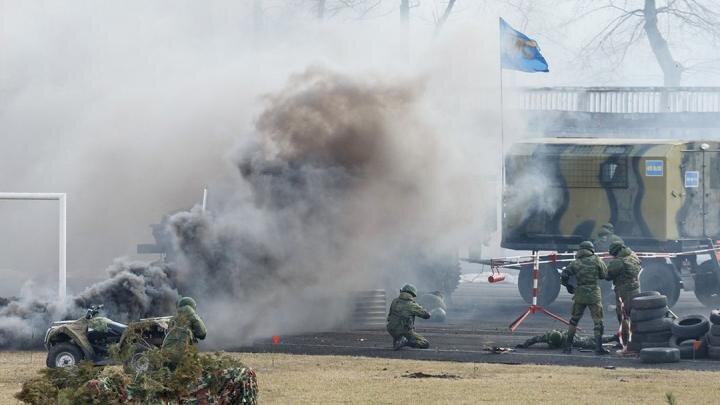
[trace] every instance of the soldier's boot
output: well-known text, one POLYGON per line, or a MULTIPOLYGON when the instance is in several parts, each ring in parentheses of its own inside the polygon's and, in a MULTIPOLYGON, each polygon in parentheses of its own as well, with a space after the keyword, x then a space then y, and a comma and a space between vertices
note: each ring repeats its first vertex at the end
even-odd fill
POLYGON ((595 344, 596 348, 595 350, 595 354, 600 355, 606 355, 611 353, 608 350, 603 347, 602 337, 602 335, 595 336, 595 344))
POLYGON ((396 351, 403 347, 407 345, 408 341, 406 337, 402 336, 401 337, 395 340, 393 344, 393 350, 397 350, 396 351))
POLYGON ((575 334, 571 332, 572 333, 568 333, 568 336, 564 346, 563 347, 562 352, 566 354, 571 354, 572 350, 573 340, 574 340, 575 334))

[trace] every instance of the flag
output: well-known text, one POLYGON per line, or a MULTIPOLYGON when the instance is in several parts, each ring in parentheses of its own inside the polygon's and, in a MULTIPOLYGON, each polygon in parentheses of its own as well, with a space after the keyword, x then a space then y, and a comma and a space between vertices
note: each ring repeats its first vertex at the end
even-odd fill
POLYGON ((501 67, 504 69, 517 70, 527 72, 549 72, 548 64, 540 52, 540 49, 536 41, 528 37, 522 33, 514 29, 504 20, 500 17, 500 39, 501 67))

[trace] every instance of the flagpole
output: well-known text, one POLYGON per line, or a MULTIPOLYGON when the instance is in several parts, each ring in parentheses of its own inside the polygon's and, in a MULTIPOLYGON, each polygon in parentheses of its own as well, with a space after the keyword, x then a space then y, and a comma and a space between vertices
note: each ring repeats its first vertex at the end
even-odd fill
MULTIPOLYGON (((497 227, 500 231, 502 228, 502 223, 503 201, 505 182, 505 169, 504 146, 504 111, 503 88, 503 78, 502 55, 502 49, 498 53, 499 59, 500 105, 500 158, 501 162, 500 166, 501 170, 501 180, 499 186, 498 206, 497 213, 497 227)), ((499 33, 499 45, 502 47, 502 30, 499 33)))

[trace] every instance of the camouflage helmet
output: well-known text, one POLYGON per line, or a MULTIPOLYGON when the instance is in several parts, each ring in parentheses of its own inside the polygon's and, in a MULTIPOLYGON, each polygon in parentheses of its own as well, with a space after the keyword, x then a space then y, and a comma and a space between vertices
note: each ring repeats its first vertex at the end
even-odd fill
POLYGON ((445 310, 441 308, 434 308, 430 313, 430 320, 431 320, 439 322, 443 322, 447 319, 446 318, 447 315, 445 310))
POLYGON ((549 334, 548 339, 548 341, 551 345, 558 346, 562 344, 562 334, 560 331, 554 330, 549 334))
POLYGON ((400 292, 405 292, 410 294, 414 297, 418 296, 417 295, 417 290, 415 286, 411 284, 405 284, 400 290, 400 292))
POLYGON ((614 234, 615 230, 613 224, 609 223, 606 223, 602 225, 601 229, 598 234, 600 236, 605 236, 610 234, 614 234))
POLYGON ((197 306, 196 302, 193 298, 189 297, 181 297, 183 298, 179 299, 178 304, 177 303, 178 308, 185 306, 189 306, 194 309, 196 310, 197 306))
POLYGON ((579 244, 579 249, 585 249, 594 252, 595 248, 593 243, 589 241, 584 241, 579 244))
POLYGON ((616 256, 624 246, 622 242, 617 241, 613 241, 610 245, 608 250, 611 255, 616 256))

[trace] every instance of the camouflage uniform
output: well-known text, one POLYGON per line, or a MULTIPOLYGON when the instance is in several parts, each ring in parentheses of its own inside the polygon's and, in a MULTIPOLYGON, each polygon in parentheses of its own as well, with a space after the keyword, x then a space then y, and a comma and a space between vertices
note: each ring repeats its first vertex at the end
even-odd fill
POLYGON ((603 348, 599 345, 603 332, 603 312, 600 289, 598 285, 598 280, 605 279, 607 272, 606 265, 594 253, 592 249, 593 245, 588 242, 583 242, 576 254, 576 259, 562 271, 561 284, 567 287, 570 276, 575 276, 577 280, 577 285, 574 290, 573 302, 570 323, 568 330, 568 340, 570 344, 565 346, 565 352, 570 350, 577 327, 586 307, 589 308, 594 324, 594 334, 599 351, 603 348))
MULTIPOLYGON (((547 343, 550 349, 556 349, 566 346, 568 339, 568 332, 566 331, 553 330, 541 335, 535 336, 527 340, 522 344, 517 346, 521 348, 526 348, 532 345, 540 343, 547 343)), ((594 337, 582 336, 575 336, 572 343, 573 347, 581 349, 591 349, 595 348, 595 341, 594 337)), ((602 338, 602 343, 609 343, 617 340, 617 336, 606 336, 602 338)))
POLYGON ((640 293, 639 278, 639 274, 641 269, 640 260, 634 252, 619 242, 614 242, 610 245, 609 252, 616 257, 608 263, 608 270, 606 279, 613 282, 616 299, 616 312, 619 324, 621 325, 621 333, 624 343, 628 343, 629 331, 629 323, 632 298, 640 293), (622 299, 622 305, 619 303, 622 299))
POLYGON ((418 304, 431 314, 429 321, 442 322, 446 321, 447 307, 444 301, 442 292, 438 291, 422 294, 417 300, 418 304))
POLYGON ((207 331, 205 326, 202 320, 196 312, 196 303, 192 298, 184 297, 179 300, 177 314, 173 317, 169 323, 168 331, 163 341, 162 350, 167 350, 177 354, 175 357, 183 355, 185 346, 195 344, 206 337, 207 331))
POLYGON ((387 324, 386 328, 389 334, 393 337, 394 345, 403 337, 407 340, 407 345, 411 347, 420 348, 424 349, 429 347, 429 342, 423 337, 414 331, 414 317, 418 316, 424 319, 430 318, 430 314, 414 300, 414 296, 407 286, 401 290, 399 297, 392 301, 387 318, 387 324))
POLYGON ((609 250, 609 246, 614 242, 618 242, 624 245, 623 239, 618 236, 614 233, 614 226, 610 223, 605 223, 602 227, 598 234, 598 237, 595 241, 596 252, 604 252, 609 250))

